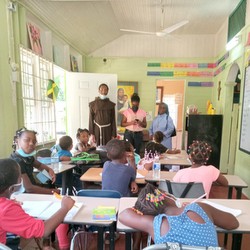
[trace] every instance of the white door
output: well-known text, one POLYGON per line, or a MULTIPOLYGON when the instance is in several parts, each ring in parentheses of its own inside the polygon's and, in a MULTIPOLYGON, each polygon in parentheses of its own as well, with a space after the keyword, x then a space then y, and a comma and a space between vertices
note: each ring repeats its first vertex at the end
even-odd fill
POLYGON ((113 74, 104 74, 84 73, 80 73, 66 72, 66 109, 67 117, 66 115, 67 123, 67 135, 71 136, 73 140, 75 146, 76 138, 76 133, 78 128, 88 128, 89 120, 89 102, 93 101, 99 94, 98 92, 98 88, 101 83, 105 83, 109 86, 109 90, 108 97, 112 102, 116 103, 117 93, 117 75, 113 74))

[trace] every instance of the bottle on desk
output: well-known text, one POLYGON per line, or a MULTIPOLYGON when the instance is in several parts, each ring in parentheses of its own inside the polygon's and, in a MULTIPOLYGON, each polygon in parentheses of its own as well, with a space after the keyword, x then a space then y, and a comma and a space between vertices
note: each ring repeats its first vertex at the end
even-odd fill
POLYGON ((153 178, 156 179, 160 179, 160 175, 161 167, 160 163, 159 156, 155 156, 153 166, 153 178))

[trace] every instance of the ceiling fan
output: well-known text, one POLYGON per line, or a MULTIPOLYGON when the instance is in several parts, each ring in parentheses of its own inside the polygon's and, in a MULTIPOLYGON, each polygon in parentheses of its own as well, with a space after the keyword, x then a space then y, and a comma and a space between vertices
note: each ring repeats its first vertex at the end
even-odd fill
POLYGON ((155 35, 159 37, 161 37, 166 36, 166 35, 171 33, 172 32, 185 25, 189 22, 188 20, 184 20, 182 21, 177 23, 160 31, 156 32, 151 32, 135 30, 125 29, 119 29, 122 31, 129 32, 138 33, 142 34, 155 35))
POLYGON ((163 30, 164 22, 164 6, 162 0, 161 0, 161 4, 160 2, 161 8, 161 30, 157 32, 151 32, 135 30, 127 29, 120 29, 120 31, 130 32, 135 33, 146 34, 151 35, 155 35, 159 37, 162 37, 167 35, 185 25, 189 22, 188 20, 184 20, 177 23, 164 29, 163 30))

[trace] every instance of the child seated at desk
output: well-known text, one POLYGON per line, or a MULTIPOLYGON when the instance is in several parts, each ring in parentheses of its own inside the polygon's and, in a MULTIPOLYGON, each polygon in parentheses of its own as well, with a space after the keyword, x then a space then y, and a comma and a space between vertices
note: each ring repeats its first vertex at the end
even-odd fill
POLYGON ((90 134, 88 130, 86 129, 84 129, 78 128, 77 132, 76 137, 78 141, 78 142, 75 146, 75 151, 76 149, 75 155, 76 155, 82 152, 89 152, 95 150, 96 148, 93 144, 89 144, 90 134))
POLYGON ((178 154, 182 152, 178 149, 169 149, 167 148, 163 145, 160 143, 163 141, 164 135, 161 131, 156 131, 153 137, 153 141, 147 143, 145 150, 145 154, 144 158, 140 160, 137 167, 139 168, 137 169, 142 169, 151 170, 152 168, 155 154, 161 154, 165 153, 170 154, 178 154))
POLYGON ((48 237, 62 222, 64 218, 68 212, 73 206, 75 202, 72 198, 65 196, 62 200, 61 204, 61 208, 50 218, 45 221, 40 220, 32 217, 25 213, 20 204, 16 201, 10 199, 12 194, 18 195, 17 194, 23 191, 22 185, 23 181, 20 167, 15 160, 11 159, 0 159, 0 222, 0 243, 6 244, 6 233, 10 232, 25 238, 34 238, 48 237))
POLYGON ((59 161, 70 161, 72 156, 72 153, 70 151, 73 147, 73 141, 71 137, 69 136, 62 136, 59 140, 59 145, 61 149, 54 155, 59 157, 59 161))
POLYGON ((182 205, 181 202, 172 195, 158 189, 151 184, 147 184, 145 188, 141 190, 134 207, 126 209, 119 214, 119 220, 125 225, 150 234, 155 244, 159 244, 169 242, 177 242, 185 245, 209 247, 210 246, 217 247, 218 245, 217 233, 214 225, 229 230, 239 227, 239 223, 235 216, 229 213, 217 209, 205 203, 193 203, 182 205))
POLYGON ((138 187, 135 182, 136 176, 136 169, 130 165, 125 164, 129 162, 134 162, 134 157, 132 153, 127 153, 125 147, 125 142, 117 139, 112 139, 106 144, 107 154, 108 158, 112 161, 105 161, 102 174, 102 190, 115 190, 121 193, 122 197, 127 197, 131 195, 131 193, 138 193, 138 187))
MULTIPOLYGON (((45 187, 38 183, 35 179, 33 173, 34 167, 40 171, 44 169, 48 172, 52 179, 52 184, 54 184, 56 180, 56 176, 52 168, 50 168, 36 160, 34 156, 36 155, 36 150, 35 150, 37 142, 36 135, 37 133, 24 127, 16 131, 14 138, 12 147, 14 150, 10 157, 14 160, 20 165, 21 169, 21 176, 23 181, 23 185, 26 193, 49 194, 53 194, 54 192, 60 194, 60 190, 56 188, 51 188, 45 187)), ((67 234, 68 228, 68 224, 61 224, 57 229, 56 233, 57 233, 59 245, 63 248, 67 249, 70 243, 67 234)))
POLYGON ((209 160, 212 149, 210 145, 204 141, 194 141, 189 147, 189 157, 192 163, 191 167, 179 170, 176 174, 173 179, 174 182, 203 182, 204 189, 207 194, 208 199, 213 181, 221 185, 225 186, 229 185, 227 179, 221 174, 219 169, 211 165, 206 165, 207 161, 209 160))

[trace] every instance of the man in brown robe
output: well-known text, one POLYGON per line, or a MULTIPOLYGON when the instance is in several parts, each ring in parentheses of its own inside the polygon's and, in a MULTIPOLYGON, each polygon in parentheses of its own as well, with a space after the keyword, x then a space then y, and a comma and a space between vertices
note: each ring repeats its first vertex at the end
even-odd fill
POLYGON ((111 102, 107 96, 108 92, 109 89, 107 85, 103 83, 99 87, 99 97, 96 97, 95 100, 89 103, 89 131, 93 139, 95 143, 96 141, 97 146, 102 145, 106 145, 107 142, 112 139, 116 137, 117 133, 115 113, 115 103, 111 102))

